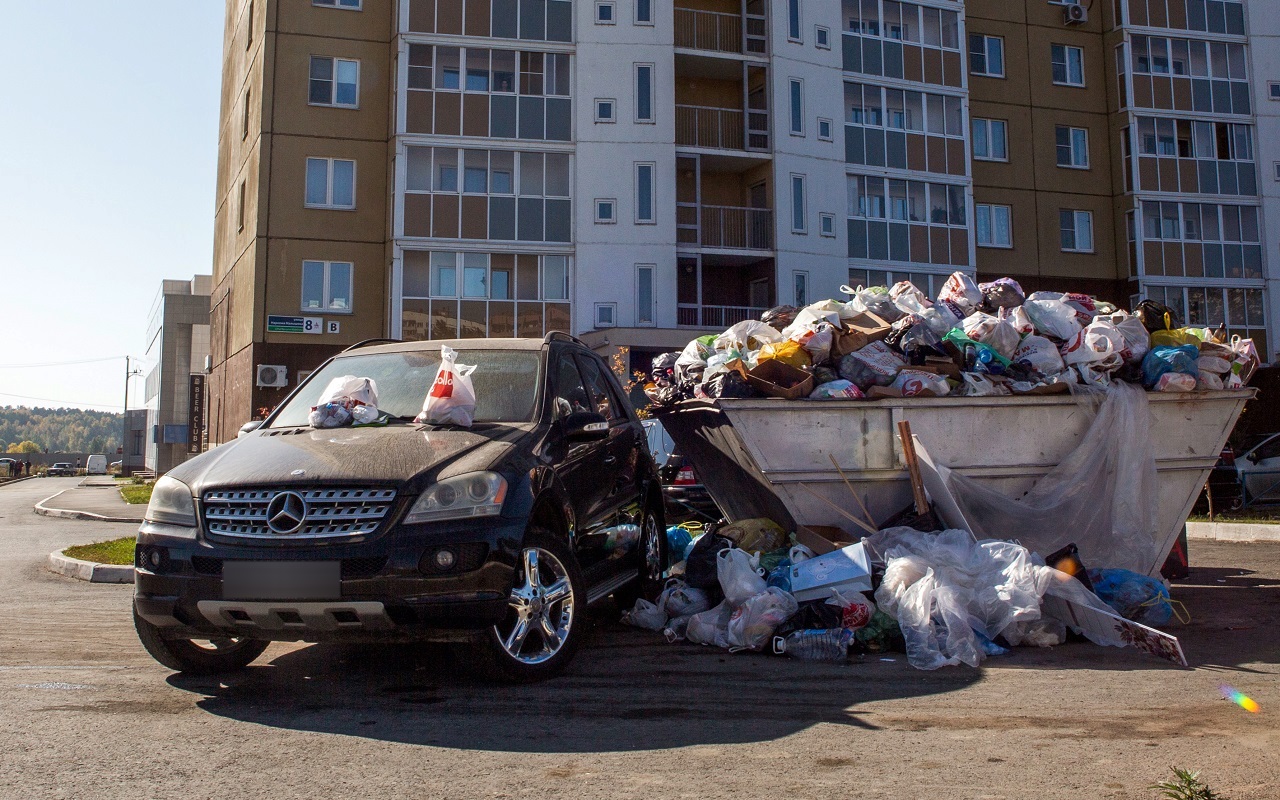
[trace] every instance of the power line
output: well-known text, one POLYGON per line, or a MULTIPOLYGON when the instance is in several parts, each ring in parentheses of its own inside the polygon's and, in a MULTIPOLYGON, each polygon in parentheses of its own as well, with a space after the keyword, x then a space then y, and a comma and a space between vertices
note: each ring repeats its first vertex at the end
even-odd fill
POLYGON ((55 403, 61 403, 70 406, 97 406, 121 409, 124 407, 110 404, 69 401, 39 397, 34 397, 2 392, 0 392, 0 396, 17 398, 27 400, 32 400, 55 403))
POLYGON ((0 369, 17 369, 51 367, 75 365, 105 362, 119 360, 126 356, 114 356, 116 357, 60 362, 39 363, 25 364, 8 364, 0 365, 0 369))

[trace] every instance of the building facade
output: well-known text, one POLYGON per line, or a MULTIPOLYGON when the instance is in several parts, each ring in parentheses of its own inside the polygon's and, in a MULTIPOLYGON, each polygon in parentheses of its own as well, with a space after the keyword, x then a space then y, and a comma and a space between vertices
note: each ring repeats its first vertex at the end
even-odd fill
POLYGON ((604 352, 628 348, 634 369, 651 356, 780 304, 802 304, 852 287, 910 279, 932 294, 952 270, 1016 277, 1026 288, 1086 291, 1125 306, 1139 294, 1166 302, 1194 321, 1267 341, 1268 306, 1264 198, 1274 187, 1258 169, 1260 104, 1275 43, 1251 47, 1252 14, 1237 0, 1026 0, 840 0, 228 0, 212 320, 211 441, 224 441, 257 411, 278 403, 305 373, 338 349, 368 338, 423 339, 573 332, 604 352))
MULTIPOLYGON (((164 280, 153 304, 148 325, 146 358, 154 364, 146 375, 144 395, 146 411, 145 437, 138 437, 137 431, 130 431, 133 441, 126 443, 127 454, 133 454, 142 438, 144 468, 161 475, 204 449, 205 365, 209 352, 211 275, 198 275, 190 280, 164 280)), ((125 459, 127 467, 133 468, 132 459, 125 459)), ((135 412, 129 412, 132 429, 135 412)))

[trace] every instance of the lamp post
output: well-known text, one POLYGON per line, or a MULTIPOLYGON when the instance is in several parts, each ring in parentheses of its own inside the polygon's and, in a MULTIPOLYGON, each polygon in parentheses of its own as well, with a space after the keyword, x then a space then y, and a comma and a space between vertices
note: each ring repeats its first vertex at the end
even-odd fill
POLYGON ((128 407, 129 379, 134 376, 142 374, 141 370, 131 369, 130 361, 131 357, 126 354, 126 366, 124 392, 124 404, 122 440, 121 451, 121 474, 127 474, 126 471, 125 461, 128 455, 129 422, 128 407))

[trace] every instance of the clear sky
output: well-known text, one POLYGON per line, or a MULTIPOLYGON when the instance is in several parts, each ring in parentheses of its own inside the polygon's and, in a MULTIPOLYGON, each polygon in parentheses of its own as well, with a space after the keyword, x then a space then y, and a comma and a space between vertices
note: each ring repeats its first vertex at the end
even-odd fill
MULTIPOLYGON (((7 76, 0 114, 0 405, 71 406, 119 411, 123 403, 125 355, 143 356, 148 314, 163 279, 186 279, 211 272, 224 0, 69 0, 20 3, 0 0, 0 74, 7 76), (100 359, 95 363, 30 366, 100 359)), ((142 406, 143 380, 135 377, 130 387, 130 407, 142 406)))

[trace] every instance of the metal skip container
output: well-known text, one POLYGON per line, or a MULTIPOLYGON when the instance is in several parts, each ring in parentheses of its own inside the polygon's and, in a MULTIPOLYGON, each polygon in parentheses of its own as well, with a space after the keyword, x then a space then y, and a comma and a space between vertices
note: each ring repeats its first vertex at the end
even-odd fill
MULTIPOLYGON (((680 450, 692 461, 709 493, 729 520, 765 516, 794 529, 798 524, 836 526, 846 530, 854 541, 863 534, 828 504, 851 508, 849 488, 831 461, 833 457, 878 522, 888 519, 911 504, 912 491, 897 431, 897 422, 907 419, 917 440, 925 445, 934 463, 971 477, 1012 500, 1022 495, 1077 448, 1093 420, 1092 412, 1070 395, 882 399, 877 401, 744 399, 685 402, 659 415, 680 450)), ((1257 391, 1249 390, 1148 394, 1158 489, 1154 550, 1160 556, 1147 572, 1158 573, 1245 404, 1257 391)))

